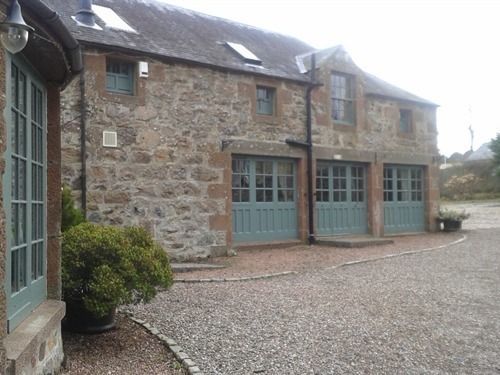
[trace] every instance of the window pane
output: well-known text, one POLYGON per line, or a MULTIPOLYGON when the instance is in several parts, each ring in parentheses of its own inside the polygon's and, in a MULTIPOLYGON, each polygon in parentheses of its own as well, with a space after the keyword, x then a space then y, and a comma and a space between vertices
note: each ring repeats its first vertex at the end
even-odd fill
POLYGON ((261 188, 265 187, 264 182, 264 177, 263 175, 259 175, 257 176, 256 177, 256 186, 257 188, 261 188))
POLYGON ((256 97, 257 109, 257 114, 274 115, 275 89, 270 87, 264 87, 258 86, 256 91, 257 99, 256 97))
POLYGON ((331 119, 349 124, 354 124, 354 102, 353 81, 352 76, 340 74, 332 74, 331 79, 331 119))
POLYGON ((250 201, 250 197, 249 190, 241 190, 241 202, 248 202, 250 201))
POLYGON ((31 279, 34 280, 37 278, 37 263, 38 265, 37 259, 38 253, 37 249, 38 243, 37 245, 36 243, 32 245, 31 252, 31 279))
POLYGON ((249 160, 233 159, 232 162, 232 169, 233 173, 232 178, 232 201, 236 203, 241 202, 249 202, 249 182, 250 178, 249 173, 249 160))
POLYGON ((19 291, 18 275, 19 263, 19 251, 12 251, 11 256, 11 292, 14 293, 18 291, 19 291))
POLYGON ((264 202, 264 191, 262 190, 257 190, 256 193, 256 201, 259 202, 264 202))
POLYGON ((237 190, 233 189, 232 192, 232 201, 235 202, 240 202, 240 190, 237 190))
POLYGON ((27 283, 26 272, 27 263, 26 254, 26 247, 25 247, 19 250, 19 287, 20 289, 24 287, 26 287, 27 283))
POLYGON ((18 95, 19 95, 18 103, 18 107, 19 109, 22 113, 26 113, 26 77, 24 73, 20 72, 19 77, 18 89, 19 91, 18 95))
POLYGON ((273 200, 273 190, 265 190, 265 201, 268 202, 272 202, 273 200))
POLYGON ((265 179, 265 187, 271 187, 272 189, 273 185, 273 180, 272 176, 266 176, 265 179))
POLYGON ((285 163, 282 162, 278 163, 278 174, 281 175, 293 175, 293 164, 291 163, 285 163))
POLYGON ((411 131, 411 111, 409 110, 405 110, 401 109, 400 112, 400 123, 399 128, 402 133, 410 133, 411 131))
POLYGON ((122 94, 133 95, 134 79, 134 69, 132 63, 111 61, 107 61, 106 87, 108 91, 118 92, 122 94))
POLYGON ((37 277, 45 276, 44 275, 44 266, 45 262, 44 253, 44 244, 45 243, 41 242, 38 247, 38 254, 37 258, 38 262, 37 267, 37 277))

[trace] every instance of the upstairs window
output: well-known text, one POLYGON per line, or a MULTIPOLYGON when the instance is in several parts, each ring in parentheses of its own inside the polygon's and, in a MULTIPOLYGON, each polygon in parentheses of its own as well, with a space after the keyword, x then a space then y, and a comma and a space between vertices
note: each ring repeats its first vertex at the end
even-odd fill
POLYGON ((106 67, 106 88, 108 91, 127 95, 133 95, 134 87, 134 65, 133 63, 114 60, 107 60, 106 67))
POLYGON ((400 116, 399 131, 402 133, 411 133, 412 131, 412 112, 409 110, 404 109, 400 109, 400 116))
POLYGON ((275 102, 276 92, 275 88, 262 86, 257 86, 256 95, 256 113, 260 115, 275 115, 275 102))
POLYGON ((353 77, 349 75, 333 73, 331 77, 331 116, 334 121, 350 125, 354 125, 355 121, 354 96, 353 77))

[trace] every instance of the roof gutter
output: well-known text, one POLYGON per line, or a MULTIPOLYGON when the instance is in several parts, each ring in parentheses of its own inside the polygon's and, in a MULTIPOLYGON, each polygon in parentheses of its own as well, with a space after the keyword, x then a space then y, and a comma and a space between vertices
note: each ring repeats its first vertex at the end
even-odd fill
POLYGON ((71 34, 60 18, 59 14, 50 8, 41 1, 39 0, 19 0, 22 6, 29 10, 44 22, 60 41, 65 52, 71 68, 71 76, 81 71, 83 67, 80 45, 77 41, 71 34))

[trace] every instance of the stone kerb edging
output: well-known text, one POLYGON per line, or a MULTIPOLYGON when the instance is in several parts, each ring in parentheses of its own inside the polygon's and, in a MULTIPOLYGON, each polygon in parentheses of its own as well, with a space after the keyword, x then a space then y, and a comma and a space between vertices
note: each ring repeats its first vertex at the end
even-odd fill
POLYGON ((284 276, 298 274, 298 271, 286 271, 284 272, 266 274, 253 276, 249 276, 236 278, 214 278, 208 279, 210 278, 204 279, 174 279, 174 282, 181 283, 207 283, 211 282, 215 283, 226 282, 231 282, 250 281, 254 280, 267 279, 284 276))
MULTIPOLYGON (((431 251, 434 251, 458 244, 465 241, 468 237, 463 234, 461 238, 450 243, 434 247, 408 251, 399 253, 385 255, 373 258, 352 261, 325 268, 326 269, 333 269, 376 261, 402 256, 423 253, 431 251)), ((284 276, 299 274, 299 271, 286 271, 282 272, 261 275, 241 277, 239 278, 215 278, 193 279, 174 279, 174 283, 210 283, 233 282, 251 281, 256 280, 267 279, 284 276)))
POLYGON ((191 375, 204 375, 200 368, 195 363, 190 357, 176 341, 160 333, 160 331, 145 321, 135 317, 129 313, 129 318, 136 323, 140 325, 150 332, 151 334, 155 336, 165 345, 166 345, 176 358, 187 371, 191 375))
POLYGON ((418 254, 438 250, 458 244, 464 242, 467 238, 466 234, 461 236, 463 237, 450 243, 434 247, 416 250, 414 250, 393 254, 389 254, 382 256, 374 258, 354 261, 348 262, 342 264, 327 268, 328 269, 333 269, 360 264, 378 261, 391 258, 408 255, 418 254))

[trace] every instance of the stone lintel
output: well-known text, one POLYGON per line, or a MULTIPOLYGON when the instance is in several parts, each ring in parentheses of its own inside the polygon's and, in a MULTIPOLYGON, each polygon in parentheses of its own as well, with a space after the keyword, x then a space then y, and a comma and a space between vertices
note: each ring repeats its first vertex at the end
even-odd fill
POLYGON ((301 158, 305 157, 305 150, 295 147, 290 146, 284 142, 279 142, 253 141, 237 139, 227 139, 222 142, 222 151, 229 152, 233 154, 264 156, 297 158, 301 158))
POLYGON ((332 147, 318 146, 314 145, 313 150, 314 157, 317 159, 329 160, 358 162, 373 163, 376 159, 375 152, 369 151, 360 150, 352 149, 347 149, 332 147))

